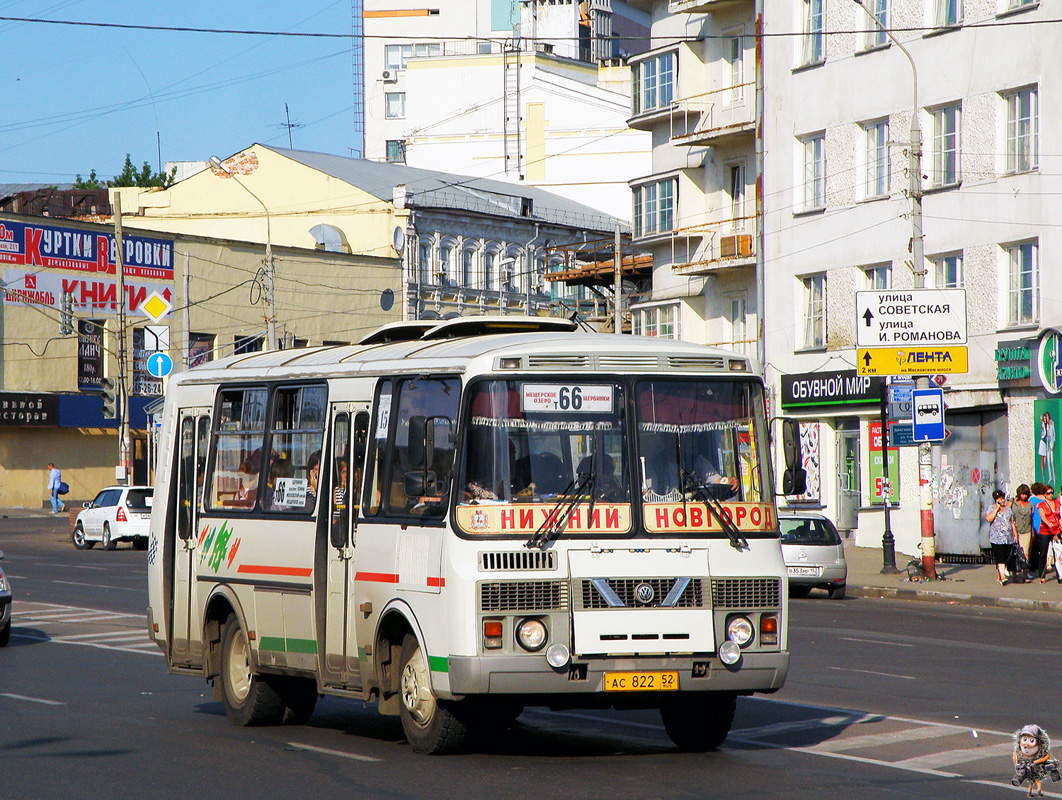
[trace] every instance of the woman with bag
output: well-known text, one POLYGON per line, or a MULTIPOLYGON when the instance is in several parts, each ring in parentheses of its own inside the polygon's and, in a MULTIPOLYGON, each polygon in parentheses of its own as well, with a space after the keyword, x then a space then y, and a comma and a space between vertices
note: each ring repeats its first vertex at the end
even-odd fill
POLYGON ((1029 485, 1023 483, 1016 488, 1015 497, 1011 504, 1015 530, 1017 537, 1017 547, 1021 549, 1022 557, 1019 561, 1024 563, 1016 563, 1014 571, 1016 580, 1023 582, 1028 581, 1028 560, 1032 534, 1032 520, 1033 506, 1030 500, 1031 493, 1029 485))
MULTIPOLYGON (((1045 499, 1039 506, 1041 520, 1040 535, 1047 537, 1043 545, 1045 550, 1044 559, 1045 565, 1048 553, 1053 554, 1057 581, 1062 584, 1062 544, 1059 540, 1062 529, 1062 516, 1060 512, 1059 499, 1055 497, 1052 487, 1046 486, 1045 499)), ((1046 566, 1041 572, 1040 582, 1044 584, 1046 577, 1046 566)))
POLYGON ((990 524, 989 533, 989 539, 997 571, 997 580, 1000 586, 1005 585, 1006 581, 1006 562, 1017 540, 1014 528, 1012 511, 1007 502, 1004 492, 998 489, 993 492, 993 507, 986 513, 985 518, 990 524))

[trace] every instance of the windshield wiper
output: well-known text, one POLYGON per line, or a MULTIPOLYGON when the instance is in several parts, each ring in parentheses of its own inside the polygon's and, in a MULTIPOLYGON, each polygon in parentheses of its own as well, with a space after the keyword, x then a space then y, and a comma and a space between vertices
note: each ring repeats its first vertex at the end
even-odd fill
POLYGON ((697 500, 703 502, 717 521, 729 539, 732 546, 740 551, 749 547, 748 543, 737 527, 726 514, 720 501, 714 492, 712 487, 708 485, 696 474, 683 470, 681 474, 684 498, 688 487, 697 500))
POLYGON ((588 466, 588 471, 578 473, 561 495, 540 526, 524 545, 527 548, 545 549, 546 545, 564 531, 576 507, 581 504, 580 498, 589 491, 590 500, 588 514, 592 514, 595 500, 593 490, 597 472, 593 469, 593 456, 591 455, 588 466))

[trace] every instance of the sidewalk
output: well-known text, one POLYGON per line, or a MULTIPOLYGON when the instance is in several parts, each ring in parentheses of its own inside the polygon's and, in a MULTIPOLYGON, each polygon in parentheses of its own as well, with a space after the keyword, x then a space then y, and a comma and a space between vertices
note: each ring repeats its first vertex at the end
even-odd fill
POLYGON ((881 549, 856 547, 853 541, 845 540, 845 554, 848 565, 847 596, 889 598, 971 605, 1005 607, 1032 610, 1062 612, 1062 584, 1058 583, 1053 569, 1048 571, 1047 582, 1041 584, 1038 580, 1023 584, 998 585, 995 566, 991 564, 936 564, 937 575, 946 579, 929 582, 913 582, 908 579, 906 567, 912 557, 896 552, 897 574, 882 574, 883 557, 881 549))

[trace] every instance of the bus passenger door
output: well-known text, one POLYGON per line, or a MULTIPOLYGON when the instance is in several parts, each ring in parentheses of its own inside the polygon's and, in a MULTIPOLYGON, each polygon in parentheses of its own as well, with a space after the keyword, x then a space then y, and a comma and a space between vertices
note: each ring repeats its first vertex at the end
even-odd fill
POLYGON ((176 472, 177 482, 177 500, 176 541, 174 547, 174 570, 171 645, 171 662, 176 665, 198 665, 202 663, 202 633, 199 621, 195 616, 196 588, 195 550, 199 539, 198 529, 210 427, 208 409, 187 409, 180 412, 179 427, 179 452, 176 472))
POLYGON ((324 644, 321 670, 323 684, 350 688, 360 688, 362 684, 355 620, 358 612, 354 590, 356 538, 362 472, 368 435, 369 418, 368 403, 333 404, 331 445, 329 454, 327 491, 320 512, 326 519, 328 534, 326 545, 324 601, 324 644))

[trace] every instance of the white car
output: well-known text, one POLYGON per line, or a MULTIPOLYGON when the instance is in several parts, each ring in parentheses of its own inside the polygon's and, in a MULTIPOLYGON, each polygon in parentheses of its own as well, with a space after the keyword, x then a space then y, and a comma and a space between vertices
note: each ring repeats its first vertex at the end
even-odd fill
POLYGON ((114 550, 118 541, 130 541, 138 549, 145 549, 148 539, 153 493, 153 488, 149 486, 111 486, 100 491, 94 500, 86 505, 84 510, 78 514, 72 534, 72 542, 77 549, 90 549, 98 541, 102 542, 105 550, 114 550))

